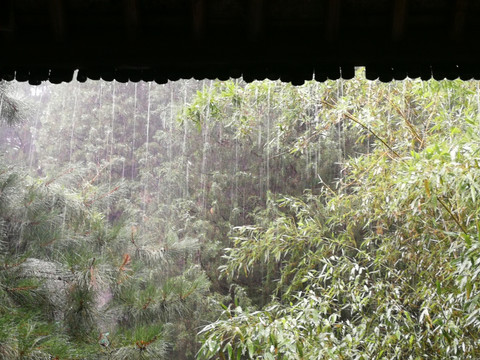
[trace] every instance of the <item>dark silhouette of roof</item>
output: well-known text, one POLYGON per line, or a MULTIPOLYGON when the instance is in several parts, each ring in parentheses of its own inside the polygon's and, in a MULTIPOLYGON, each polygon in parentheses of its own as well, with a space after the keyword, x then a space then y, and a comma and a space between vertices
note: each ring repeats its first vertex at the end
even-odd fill
POLYGON ((353 77, 355 66, 366 66, 366 77, 386 81, 408 77, 428 79, 480 78, 480 59, 477 55, 480 31, 480 1, 468 0, 0 0, 0 79, 26 81, 36 85, 46 79, 54 83, 71 80, 76 69, 78 80, 97 79, 124 81, 154 80, 161 83, 181 78, 226 78, 243 76, 246 81, 269 78, 300 84, 314 76, 318 80, 353 77))

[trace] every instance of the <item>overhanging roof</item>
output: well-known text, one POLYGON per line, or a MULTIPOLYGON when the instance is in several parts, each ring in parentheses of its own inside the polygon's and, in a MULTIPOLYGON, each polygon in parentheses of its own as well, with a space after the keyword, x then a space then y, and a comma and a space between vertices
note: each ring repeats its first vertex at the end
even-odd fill
POLYGON ((71 80, 76 68, 78 80, 99 79, 124 81, 153 80, 160 82, 182 78, 226 78, 243 76, 247 81, 267 78, 280 79, 298 84, 315 76, 317 80, 353 77, 354 66, 366 66, 366 77, 386 81, 408 77, 480 79, 480 59, 477 55, 480 36, 480 1, 468 0, 0 0, 0 79, 26 81, 37 84, 46 79, 54 83, 71 80))

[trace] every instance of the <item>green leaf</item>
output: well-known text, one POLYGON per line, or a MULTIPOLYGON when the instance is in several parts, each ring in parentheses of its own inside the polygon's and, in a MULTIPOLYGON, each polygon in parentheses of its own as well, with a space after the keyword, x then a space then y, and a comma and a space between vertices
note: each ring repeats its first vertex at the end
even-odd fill
POLYGON ((233 355, 233 349, 231 344, 229 342, 226 346, 226 347, 228 354, 229 359, 232 359, 233 355))
POLYGON ((252 360, 254 357, 254 346, 251 340, 249 338, 246 342, 247 347, 249 355, 249 356, 252 360))

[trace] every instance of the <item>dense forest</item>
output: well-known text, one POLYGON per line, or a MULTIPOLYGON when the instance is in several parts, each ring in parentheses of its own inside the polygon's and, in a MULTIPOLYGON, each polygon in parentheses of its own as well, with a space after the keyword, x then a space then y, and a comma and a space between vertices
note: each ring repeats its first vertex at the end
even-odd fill
POLYGON ((94 81, 33 87, 20 83, 0 83, 0 359, 475 359, 480 357, 480 91, 478 82, 408 80, 385 83, 365 80, 364 69, 358 69, 355 79, 307 83, 301 87, 274 81, 207 81, 185 80, 163 84, 94 81))

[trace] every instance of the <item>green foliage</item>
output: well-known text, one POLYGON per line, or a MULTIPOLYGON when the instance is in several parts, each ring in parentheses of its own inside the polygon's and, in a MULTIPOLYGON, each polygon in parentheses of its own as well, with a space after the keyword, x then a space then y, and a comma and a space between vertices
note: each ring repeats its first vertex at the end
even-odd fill
POLYGON ((118 359, 265 358, 275 359, 478 358, 478 282, 479 248, 478 123, 479 95, 477 83, 408 81, 386 84, 365 81, 362 68, 354 80, 307 84, 300 87, 269 81, 246 84, 242 80, 168 83, 164 85, 93 82, 31 88, 16 86, 18 96, 6 91, 9 100, 21 98, 22 90, 37 111, 22 121, 1 129, 4 164, 0 170, 0 358, 118 359), (6 165, 22 163, 25 169, 6 165))
MULTIPOLYGON (((43 298, 44 322, 57 324, 55 334, 68 340, 65 351, 59 358, 156 358, 193 356, 199 347, 195 337, 199 324, 206 318, 202 314, 207 303, 210 282, 198 265, 199 237, 205 238, 205 233, 189 232, 188 223, 198 220, 189 213, 192 208, 191 200, 183 198, 188 181, 177 161, 178 147, 174 140, 183 138, 183 128, 177 129, 176 113, 180 105, 177 89, 184 97, 195 92, 195 83, 157 87, 146 84, 125 84, 97 82, 80 85, 54 87, 47 85, 32 89, 17 86, 18 91, 30 95, 30 101, 37 109, 36 114, 20 126, 4 129, 2 136, 12 143, 5 161, 23 162, 25 174, 16 175, 17 169, 3 172, 5 189, 1 194, 5 238, 3 252, 12 264, 27 260, 29 279, 38 280, 36 291, 15 294, 24 300, 7 303, 25 310, 43 298), (53 278, 39 276, 36 266, 48 267, 53 278), (151 337, 140 334, 158 332, 158 342, 151 337), (110 333, 109 342, 101 342, 104 333, 110 333), (178 222, 178 217, 186 220, 185 225, 178 222), (168 325, 168 331, 156 331, 168 325), (58 282, 53 276, 59 274, 58 282), (31 144, 24 149, 23 144, 31 144)), ((16 281, 10 287, 19 287, 16 281)))
POLYGON ((10 87, 8 83, 4 81, 0 81, 0 122, 5 124, 12 125, 20 122, 25 119, 26 108, 25 104, 17 97, 13 96, 9 91, 10 87))
MULTIPOLYGON (((237 228, 234 237, 234 246, 226 250, 226 265, 221 268, 226 276, 251 276, 260 268, 268 268, 265 284, 273 282, 272 301, 258 311, 229 306, 219 320, 203 329, 204 342, 199 358, 283 358, 287 359, 352 358, 358 359, 477 358, 480 335, 476 326, 479 312, 476 279, 478 268, 478 187, 474 179, 478 179, 478 107, 471 97, 473 84, 456 82, 405 82, 398 87, 383 85, 366 103, 346 97, 336 100, 329 110, 351 119, 358 131, 375 136, 367 154, 350 159, 344 166, 345 177, 334 190, 326 184, 319 196, 308 193, 300 198, 284 197, 269 211, 260 214, 256 225, 237 228), (387 86, 389 96, 385 101, 381 95, 387 86), (368 116, 381 111, 383 116, 368 116), (401 85, 408 96, 402 96, 401 85)), ((356 80, 347 86, 357 87, 356 80)))
POLYGON ((119 346, 112 354, 112 359, 120 359, 124 360, 129 359, 162 359, 167 358, 168 350, 167 342, 163 339, 164 335, 164 330, 161 325, 147 327, 143 326, 138 326, 123 333, 118 335, 128 340, 124 342, 123 346, 119 346))

